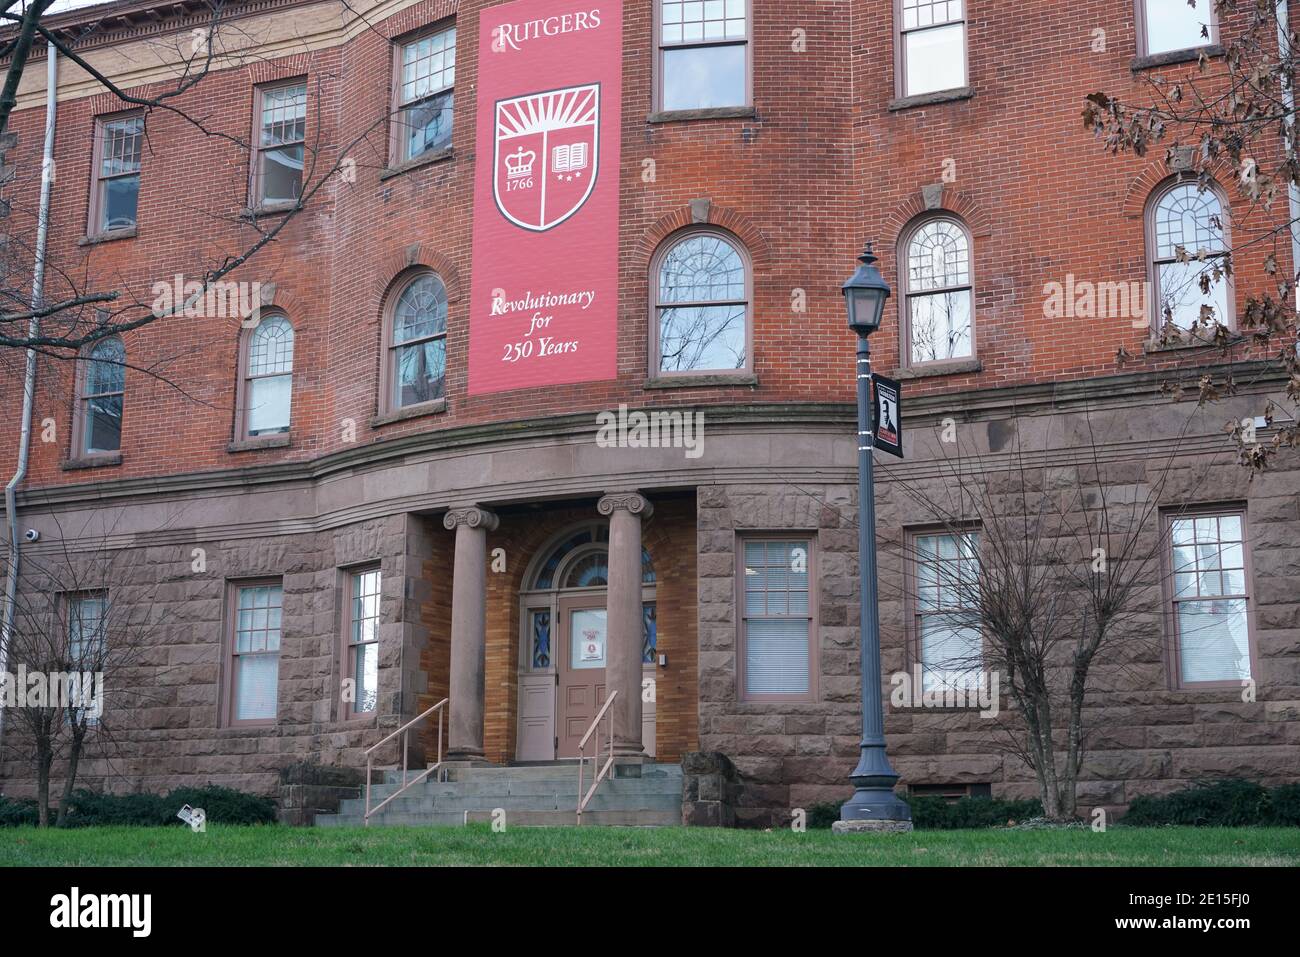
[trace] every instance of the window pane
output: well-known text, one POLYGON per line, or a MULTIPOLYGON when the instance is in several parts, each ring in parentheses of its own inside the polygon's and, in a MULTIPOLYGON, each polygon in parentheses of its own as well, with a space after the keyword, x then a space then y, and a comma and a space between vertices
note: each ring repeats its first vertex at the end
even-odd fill
POLYGON ((1189 601, 1178 604, 1178 621, 1180 645, 1181 678, 1183 682, 1245 680, 1251 678, 1245 599, 1226 599, 1213 601, 1189 601))
POLYGON ((1194 8, 1188 4, 1188 0, 1144 0, 1146 7, 1147 41, 1147 53, 1152 54, 1195 47, 1210 42, 1201 36, 1202 25, 1208 24, 1211 16, 1209 6, 1215 0, 1197 0, 1194 8))
POLYGON ((957 292, 914 295, 909 298, 910 318, 909 329, 911 340, 911 361, 915 363, 965 357, 972 355, 971 326, 972 291, 968 289, 957 292))
POLYGON ((721 237, 713 234, 699 234, 676 243, 664 257, 659 270, 659 303, 664 304, 700 302, 724 302, 745 300, 746 280, 744 262, 736 248, 721 237))
POLYGON ((291 388, 291 375, 283 375, 249 380, 248 432, 251 436, 289 432, 290 422, 291 388))
POLYGON ((1213 310, 1206 321, 1225 324, 1229 321, 1228 294, 1229 288, 1226 278, 1213 279, 1212 273, 1214 260, 1204 262, 1194 260, 1186 262, 1161 263, 1158 267, 1158 277, 1160 297, 1158 323, 1162 328, 1168 320, 1180 329, 1191 329, 1201 322, 1202 306, 1208 306, 1213 310), (1200 280, 1203 275, 1210 279, 1211 285, 1207 294, 1201 293, 1200 280))
POLYGON ((268 146, 301 142, 305 137, 306 84, 288 86, 265 90, 262 95, 261 145, 268 146))
POLYGON ((551 663, 551 643, 550 610, 535 610, 531 612, 532 628, 532 669, 544 669, 549 667, 551 663))
POLYGON ((659 350, 661 371, 734 370, 745 368, 746 334, 746 307, 734 306, 671 308, 660 309, 659 350))
POLYGON ((123 402, 121 395, 94 398, 87 401, 86 452, 111 452, 120 450, 122 412, 123 402))
POLYGON ((663 63, 663 110, 683 110, 746 105, 746 47, 742 44, 724 46, 665 49, 663 63))
POLYGON ((353 672, 356 682, 353 710, 359 713, 373 712, 377 707, 378 665, 378 656, 379 646, 376 641, 355 646, 354 653, 353 672))
POLYGON ((1200 190, 1194 182, 1188 182, 1172 188, 1160 198, 1155 213, 1156 259, 1175 258, 1180 247, 1192 255, 1202 251, 1209 253, 1226 251, 1227 245, 1223 229, 1222 203, 1212 189, 1200 190))
POLYGON ((401 103, 406 104, 452 86, 454 82, 455 62, 455 28, 404 45, 402 52, 401 103))
POLYGON ((132 117, 104 123, 100 171, 100 176, 116 176, 121 174, 138 172, 141 164, 144 122, 142 117, 132 117))
POLYGON ((301 192, 304 151, 303 146, 299 145, 263 151, 261 155, 261 201, 266 202, 296 201, 301 192))
POLYGON ((402 109, 401 120, 403 125, 402 146, 402 159, 407 160, 435 150, 440 150, 450 146, 453 121, 453 94, 449 91, 402 109))
POLYGON ((249 353, 249 375, 266 375, 291 372, 293 363, 294 333, 290 323, 281 316, 273 315, 262 319, 251 335, 249 353))
POLYGON ((809 651, 809 621, 805 619, 759 619, 746 622, 746 658, 745 689, 747 694, 807 694, 810 690, 809 651))
POLYGON ((969 243, 964 229, 953 220, 937 219, 925 223, 913 233, 908 243, 908 266, 907 281, 909 291, 918 292, 946 289, 970 284, 970 262, 969 243))
POLYGON ((72 671, 101 670, 104 663, 102 659, 105 648, 105 624, 106 602, 102 597, 79 597, 70 600, 68 617, 69 645, 68 649, 72 671))
POLYGON ((965 28, 963 23, 906 33, 903 38, 906 67, 906 86, 903 94, 909 96, 957 88, 965 85, 965 28))
POLYGON ((570 667, 576 670, 605 668, 606 660, 607 614, 605 609, 587 609, 572 611, 570 635, 570 667))
POLYGON ((102 184, 100 229, 105 231, 115 229, 128 228, 136 225, 139 188, 139 175, 132 175, 105 180, 102 184))
POLYGON ((125 350, 120 340, 112 337, 95 345, 91 352, 91 360, 88 366, 85 393, 89 395, 120 392, 124 391, 125 369, 125 350))
POLYGON ((445 339, 440 338, 416 345, 397 348, 397 388, 396 405, 403 407, 442 398, 444 394, 445 374, 445 339))
POLYGON ((980 685, 982 664, 980 631, 976 618, 971 615, 937 614, 922 616, 920 629, 921 663, 924 671, 923 680, 926 690, 933 687, 974 688, 980 685))
POLYGON ((277 709, 278 655, 237 656, 235 720, 275 719, 277 709))
POLYGON ((643 637, 642 658, 643 664, 655 664, 657 647, 657 618, 656 603, 647 601, 643 606, 643 615, 642 619, 643 631, 643 637))
POLYGON ((437 275, 428 272, 412 282, 402 291, 395 308, 394 323, 394 344, 401 344, 446 333, 447 298, 444 284, 437 275))

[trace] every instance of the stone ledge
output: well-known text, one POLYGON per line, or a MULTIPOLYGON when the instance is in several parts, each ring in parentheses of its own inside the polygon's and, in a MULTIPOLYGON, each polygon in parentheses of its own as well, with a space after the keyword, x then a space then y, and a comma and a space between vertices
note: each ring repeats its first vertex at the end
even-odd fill
POLYGON ((1202 52, 1208 57, 1222 56, 1226 52, 1221 44, 1208 44, 1199 46, 1153 54, 1141 55, 1134 57, 1130 65, 1131 70, 1135 72, 1156 67, 1198 61, 1202 52))
POLYGON ((720 107, 697 109, 661 111, 651 113, 647 119, 647 123, 654 124, 689 121, 728 119, 752 119, 757 118, 756 110, 751 106, 743 107, 720 107))
POLYGON ((912 108, 960 101, 972 98, 976 94, 974 89, 971 85, 947 90, 896 98, 889 102, 888 107, 889 112, 896 112, 912 108))

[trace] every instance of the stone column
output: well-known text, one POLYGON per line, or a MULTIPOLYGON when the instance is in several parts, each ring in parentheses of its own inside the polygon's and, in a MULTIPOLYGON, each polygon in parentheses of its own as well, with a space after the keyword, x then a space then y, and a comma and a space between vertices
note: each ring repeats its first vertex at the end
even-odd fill
POLYGON ((607 493, 598 503, 599 514, 610 516, 606 677, 608 693, 619 692, 613 707, 613 753, 616 759, 628 760, 643 757, 641 684, 642 678, 642 518, 652 515, 652 505, 638 492, 607 493))
POLYGON ((498 519, 494 514, 476 506, 450 509, 444 517, 444 527, 456 531, 452 588, 451 664, 450 662, 448 761, 484 761, 486 581, 487 559, 486 534, 498 526, 498 519))

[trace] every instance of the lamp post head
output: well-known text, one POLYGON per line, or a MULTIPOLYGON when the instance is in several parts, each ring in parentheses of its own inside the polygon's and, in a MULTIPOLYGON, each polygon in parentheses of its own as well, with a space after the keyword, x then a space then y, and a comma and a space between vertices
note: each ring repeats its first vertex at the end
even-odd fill
POLYGON ((878 260, 872 251, 872 244, 868 241, 862 255, 858 257, 859 265, 852 277, 843 284, 842 291, 845 296, 849 328, 860 336, 868 336, 879 328, 886 300, 891 294, 890 288, 875 264, 878 260))

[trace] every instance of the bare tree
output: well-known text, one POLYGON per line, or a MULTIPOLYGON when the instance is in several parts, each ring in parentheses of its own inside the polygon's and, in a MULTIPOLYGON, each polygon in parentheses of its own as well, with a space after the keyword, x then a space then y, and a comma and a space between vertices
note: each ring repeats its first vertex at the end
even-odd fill
MULTIPOLYGON (((1225 55, 1212 57, 1203 51, 1196 65, 1173 79, 1164 71, 1135 74, 1145 85, 1142 93, 1126 99, 1100 90, 1086 97, 1082 120, 1110 152, 1141 156, 1162 147, 1169 167, 1186 171, 1205 190, 1213 179, 1236 191, 1238 202, 1224 212, 1232 222, 1232 246, 1223 256, 1206 249, 1179 247, 1174 258, 1203 303, 1193 321, 1176 324, 1170 296, 1163 296, 1158 338, 1196 340, 1218 348, 1221 368, 1201 375, 1198 388, 1202 404, 1235 394, 1246 380, 1259 381, 1282 373, 1286 383, 1280 404, 1269 400, 1264 418, 1278 429, 1268 443, 1256 442, 1252 421, 1226 424, 1238 446, 1240 462, 1254 469, 1266 469, 1277 455, 1300 444, 1300 364, 1297 360, 1297 278, 1279 271, 1284 247, 1300 248, 1300 223, 1292 215, 1300 205, 1300 182, 1294 89, 1298 36, 1294 25, 1285 20, 1287 5, 1265 0, 1187 0, 1209 22, 1211 5, 1217 17, 1225 55), (1248 297, 1234 330, 1211 302, 1213 289, 1231 278, 1236 260, 1248 253, 1260 256, 1273 288, 1248 297)), ((1184 368, 1204 363, 1204 359, 1190 356, 1177 363, 1184 368)), ((1121 346, 1116 357, 1121 365, 1131 358, 1121 346)))

